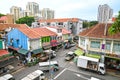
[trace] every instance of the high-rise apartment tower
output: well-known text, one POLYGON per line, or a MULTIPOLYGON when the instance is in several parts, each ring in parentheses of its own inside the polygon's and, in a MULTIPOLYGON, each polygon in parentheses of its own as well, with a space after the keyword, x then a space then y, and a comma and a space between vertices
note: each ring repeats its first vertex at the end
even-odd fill
POLYGON ((102 5, 99 5, 98 10, 98 22, 101 23, 105 23, 110 19, 112 18, 113 14, 113 9, 112 9, 106 4, 102 5))

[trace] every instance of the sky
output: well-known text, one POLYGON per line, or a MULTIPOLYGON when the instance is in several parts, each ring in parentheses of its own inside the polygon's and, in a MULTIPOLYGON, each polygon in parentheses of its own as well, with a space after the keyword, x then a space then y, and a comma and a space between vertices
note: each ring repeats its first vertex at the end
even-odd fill
POLYGON ((39 9, 48 8, 49 8, 55 11, 55 18, 78 18, 88 20, 97 20, 98 7, 99 5, 108 4, 113 10, 113 14, 114 12, 113 16, 118 15, 118 11, 120 11, 120 6, 119 2, 120 2, 119 0, 0 0, 0 13, 5 14, 10 13, 10 8, 13 6, 21 7, 23 11, 24 9, 25 11, 27 3, 30 2, 35 2, 39 4, 39 9))

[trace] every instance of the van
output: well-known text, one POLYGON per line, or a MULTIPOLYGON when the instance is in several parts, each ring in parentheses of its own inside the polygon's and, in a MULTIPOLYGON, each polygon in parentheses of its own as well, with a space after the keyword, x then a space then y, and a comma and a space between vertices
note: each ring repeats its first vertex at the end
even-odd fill
POLYGON ((50 59, 54 58, 58 55, 56 55, 56 51, 52 50, 45 50, 42 52, 47 53, 48 56, 49 54, 50 59))
POLYGON ((0 80, 15 80, 15 79, 11 74, 7 74, 5 75, 0 77, 0 80))
POLYGON ((40 70, 37 70, 29 74, 25 77, 20 80, 44 80, 45 78, 45 77, 44 73, 40 70))
POLYGON ((39 66, 40 70, 45 71, 49 71, 51 69, 54 71, 58 71, 59 69, 59 65, 57 61, 49 61, 45 62, 39 62, 39 66))

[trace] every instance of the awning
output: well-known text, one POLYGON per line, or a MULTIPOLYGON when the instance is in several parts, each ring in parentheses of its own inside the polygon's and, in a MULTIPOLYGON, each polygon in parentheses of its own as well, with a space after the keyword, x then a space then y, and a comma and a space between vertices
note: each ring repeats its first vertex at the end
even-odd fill
POLYGON ((5 54, 9 54, 10 53, 6 50, 0 50, 0 56, 7 55, 5 54))
POLYGON ((11 46, 9 46, 7 47, 13 50, 17 50, 15 51, 19 50, 19 48, 15 48, 11 46))
POLYGON ((49 49, 53 46, 49 45, 47 46, 43 46, 43 49, 49 49))
POLYGON ((120 60, 120 58, 118 57, 117 57, 105 56, 105 58, 115 59, 116 60, 120 60))
POLYGON ((80 49, 76 49, 78 50, 75 50, 75 54, 78 56, 79 56, 83 54, 85 52, 80 49))
POLYGON ((29 52, 28 50, 24 49, 20 49, 19 48, 18 53, 25 55, 29 52))
POLYGON ((35 54, 37 54, 43 51, 43 49, 41 48, 39 49, 38 49, 31 51, 35 54))

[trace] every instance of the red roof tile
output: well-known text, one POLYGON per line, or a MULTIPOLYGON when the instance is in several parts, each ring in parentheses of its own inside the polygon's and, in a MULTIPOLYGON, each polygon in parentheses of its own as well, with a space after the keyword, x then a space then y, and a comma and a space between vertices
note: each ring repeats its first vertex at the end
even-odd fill
POLYGON ((44 27, 40 28, 42 27, 38 28, 33 28, 34 31, 38 33, 41 37, 48 36, 56 36, 57 34, 46 28, 42 28, 44 27))
POLYGON ((7 16, 3 16, 1 17, 0 18, 1 21, 7 20, 7 16))
POLYGON ((101 24, 103 23, 99 24, 98 24, 84 31, 79 34, 81 36, 87 37, 100 38, 107 38, 116 39, 120 39, 120 33, 117 33, 113 35, 110 35, 108 32, 108 30, 112 24, 107 24, 106 35, 104 35, 105 28, 105 24, 101 24))
POLYGON ((0 56, 7 55, 5 54, 9 54, 10 53, 6 50, 0 50, 0 56))
POLYGON ((62 34, 70 34, 71 32, 64 28, 62 28, 62 34))
POLYGON ((53 19, 43 20, 39 20, 39 22, 49 22, 47 23, 54 22, 65 22, 69 21, 74 22, 78 22, 80 20, 77 18, 62 18, 58 19, 53 19))
POLYGON ((0 24, 0 31, 2 31, 6 29, 11 27, 12 28, 25 28, 23 29, 30 28, 25 24, 0 24))

